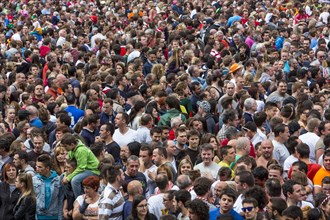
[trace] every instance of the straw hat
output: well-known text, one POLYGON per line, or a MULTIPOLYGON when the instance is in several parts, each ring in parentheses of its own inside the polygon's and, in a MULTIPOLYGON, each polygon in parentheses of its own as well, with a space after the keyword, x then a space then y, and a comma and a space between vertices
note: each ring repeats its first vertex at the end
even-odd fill
POLYGON ((229 73, 233 73, 238 70, 242 68, 242 66, 237 63, 235 63, 231 65, 229 73))

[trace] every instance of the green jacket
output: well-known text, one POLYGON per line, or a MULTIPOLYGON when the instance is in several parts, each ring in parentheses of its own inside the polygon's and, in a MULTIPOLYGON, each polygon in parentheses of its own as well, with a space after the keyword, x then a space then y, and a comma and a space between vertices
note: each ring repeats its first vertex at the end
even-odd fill
POLYGON ((78 144, 74 150, 68 152, 69 159, 71 159, 75 158, 77 162, 77 168, 70 174, 67 177, 68 180, 71 181, 73 177, 85 171, 85 170, 89 170, 98 175, 100 174, 100 171, 98 170, 99 162, 98 160, 89 148, 88 148, 79 140, 78 139, 78 144))
POLYGON ((181 115, 182 122, 185 122, 186 120, 185 116, 178 110, 176 109, 169 109, 165 114, 160 117, 160 121, 158 123, 159 126, 167 126, 171 127, 171 119, 177 117, 181 115))

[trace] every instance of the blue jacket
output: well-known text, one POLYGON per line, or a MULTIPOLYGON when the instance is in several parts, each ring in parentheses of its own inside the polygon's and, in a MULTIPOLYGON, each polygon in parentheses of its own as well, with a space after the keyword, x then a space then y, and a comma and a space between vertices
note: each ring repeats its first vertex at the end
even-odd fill
POLYGON ((284 40, 285 40, 284 37, 279 36, 276 38, 275 45, 277 51, 278 49, 278 51, 282 49, 283 48, 284 40))
MULTIPOLYGON (((214 209, 210 211, 209 212, 209 216, 210 216, 209 220, 216 220, 217 218, 217 217, 221 216, 220 212, 220 208, 215 208, 217 209, 214 209)), ((229 213, 234 219, 235 220, 244 220, 244 218, 242 216, 232 209, 231 209, 229 213)))
POLYGON ((63 220, 63 210, 64 192, 63 187, 61 183, 61 177, 57 175, 55 171, 51 171, 51 175, 47 178, 38 174, 33 177, 33 185, 36 196, 37 205, 36 208, 37 219, 54 219, 63 220))

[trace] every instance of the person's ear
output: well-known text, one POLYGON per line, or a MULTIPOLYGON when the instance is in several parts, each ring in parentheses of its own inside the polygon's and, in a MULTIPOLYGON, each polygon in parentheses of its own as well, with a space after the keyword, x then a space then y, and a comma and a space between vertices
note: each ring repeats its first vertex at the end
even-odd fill
POLYGON ((276 210, 274 210, 273 213, 274 216, 277 216, 278 215, 278 211, 276 210))

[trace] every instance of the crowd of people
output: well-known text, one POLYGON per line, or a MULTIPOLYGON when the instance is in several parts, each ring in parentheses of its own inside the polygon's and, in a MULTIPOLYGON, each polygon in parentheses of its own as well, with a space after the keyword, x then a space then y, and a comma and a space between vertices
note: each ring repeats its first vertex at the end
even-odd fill
POLYGON ((330 7, 328 1, 258 0, 156 0, 152 1, 74 0, 70 1, 48 0, 0 1, 0 219, 13 220, 97 219, 102 220, 169 220, 173 219, 188 220, 248 219, 253 220, 330 220, 330 110, 329 106, 330 82, 330 7))

